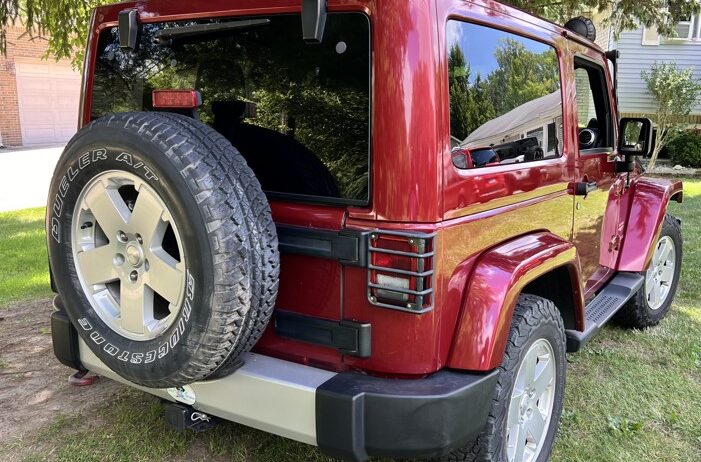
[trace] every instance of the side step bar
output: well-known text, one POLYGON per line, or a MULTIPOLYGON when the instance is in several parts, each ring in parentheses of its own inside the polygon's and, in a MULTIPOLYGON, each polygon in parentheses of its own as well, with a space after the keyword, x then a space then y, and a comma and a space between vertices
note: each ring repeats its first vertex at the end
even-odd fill
POLYGON ((579 351, 613 316, 628 300, 632 298, 643 285, 644 281, 644 276, 638 273, 622 272, 616 275, 592 301, 585 307, 585 331, 566 330, 567 344, 567 352, 573 352, 579 351))

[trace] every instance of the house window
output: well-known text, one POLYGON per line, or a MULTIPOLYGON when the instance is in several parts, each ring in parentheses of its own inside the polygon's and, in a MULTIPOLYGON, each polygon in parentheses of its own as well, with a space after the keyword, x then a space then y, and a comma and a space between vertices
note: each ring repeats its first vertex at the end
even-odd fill
POLYGON ((675 36, 660 36, 655 26, 643 28, 642 45, 658 45, 662 42, 685 42, 692 41, 701 43, 701 13, 697 13, 687 17, 686 19, 676 24, 675 29, 675 36))
POLYGON ((642 45, 660 45, 660 35, 658 32, 656 27, 653 26, 648 28, 647 27, 643 29, 642 45))
POLYGON ((701 39, 701 12, 688 17, 686 21, 680 21, 675 27, 676 37, 668 37, 669 40, 697 40, 701 39))

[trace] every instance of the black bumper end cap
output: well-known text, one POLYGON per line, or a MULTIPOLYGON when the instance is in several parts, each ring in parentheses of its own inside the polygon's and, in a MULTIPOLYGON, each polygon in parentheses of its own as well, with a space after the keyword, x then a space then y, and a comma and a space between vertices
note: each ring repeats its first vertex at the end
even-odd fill
POLYGON ((363 461, 372 456, 383 456, 403 458, 441 456, 456 448, 464 447, 476 438, 486 424, 499 371, 480 374, 442 370, 426 378, 413 380, 376 378, 354 373, 340 373, 317 389, 316 408, 317 444, 324 454, 347 460, 363 461))

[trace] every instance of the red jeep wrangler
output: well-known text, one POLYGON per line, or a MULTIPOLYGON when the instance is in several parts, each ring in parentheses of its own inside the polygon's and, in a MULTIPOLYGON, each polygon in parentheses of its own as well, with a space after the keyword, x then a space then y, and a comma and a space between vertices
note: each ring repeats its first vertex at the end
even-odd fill
POLYGON ((566 29, 492 1, 428 0, 241 0, 181 1, 154 0, 101 7, 94 11, 85 62, 81 129, 65 149, 54 174, 47 212, 48 247, 56 298, 52 334, 57 357, 65 364, 128 383, 167 400, 168 421, 184 429, 216 416, 317 446, 326 454, 357 461, 373 456, 442 457, 452 460, 545 461, 549 456, 561 415, 568 351, 576 351, 611 319, 638 329, 658 323, 669 310, 678 282, 682 253, 680 222, 665 213, 669 200, 682 201, 682 183, 644 177, 635 159, 650 150, 652 130, 648 119, 618 119, 615 90, 616 52, 602 52, 580 18, 566 29))

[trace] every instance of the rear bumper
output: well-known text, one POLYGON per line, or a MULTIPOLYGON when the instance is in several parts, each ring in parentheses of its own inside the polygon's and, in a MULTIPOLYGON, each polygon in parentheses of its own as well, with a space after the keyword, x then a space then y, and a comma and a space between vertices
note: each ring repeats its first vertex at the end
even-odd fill
POLYGON ((371 456, 384 456, 406 458, 442 455, 455 448, 463 447, 471 442, 483 428, 486 423, 497 378, 496 371, 486 374, 469 374, 444 370, 425 378, 410 380, 376 378, 354 373, 341 373, 328 380, 317 389, 316 404, 317 443, 321 450, 331 456, 352 460, 364 460, 371 456))
MULTIPOLYGON (((485 374, 470 374, 444 370, 423 379, 408 380, 375 378, 356 373, 336 373, 249 352, 243 366, 232 374, 221 379, 192 384, 191 389, 196 398, 192 408, 229 420, 299 441, 318 446, 325 454, 350 460, 365 460, 371 456, 413 457, 439 455, 467 444, 481 431, 486 422, 497 377, 496 372, 485 374)), ((141 387, 128 382, 106 367, 76 335, 63 313, 59 311, 52 316, 54 349, 60 361, 72 367, 81 367, 168 400, 175 401, 168 390, 141 387)))

